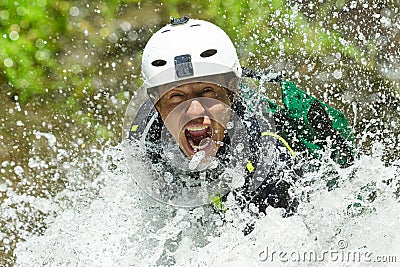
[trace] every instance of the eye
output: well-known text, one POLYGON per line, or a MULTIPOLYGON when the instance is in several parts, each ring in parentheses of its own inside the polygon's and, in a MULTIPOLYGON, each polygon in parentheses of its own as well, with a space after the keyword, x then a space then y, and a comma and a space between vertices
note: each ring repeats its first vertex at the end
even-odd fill
POLYGON ((183 95, 179 93, 178 93, 174 93, 170 95, 169 98, 178 97, 183 95))
POLYGON ((202 92, 203 94, 206 93, 214 92, 214 89, 210 87, 207 87, 203 89, 202 92))
POLYGON ((211 97, 215 97, 216 93, 215 89, 211 87, 206 87, 202 89, 201 94, 203 96, 211 97))
POLYGON ((184 94, 177 92, 173 93, 168 96, 168 99, 173 100, 178 100, 184 97, 184 94))

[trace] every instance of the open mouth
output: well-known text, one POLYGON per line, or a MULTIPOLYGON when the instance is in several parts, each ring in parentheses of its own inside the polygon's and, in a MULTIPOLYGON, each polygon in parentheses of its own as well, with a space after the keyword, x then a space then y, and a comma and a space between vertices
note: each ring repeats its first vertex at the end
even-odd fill
POLYGON ((188 126, 185 130, 185 135, 188 143, 191 148, 194 152, 196 152, 200 150, 204 150, 209 145, 212 140, 212 130, 210 126, 204 125, 196 125, 194 126, 188 126))

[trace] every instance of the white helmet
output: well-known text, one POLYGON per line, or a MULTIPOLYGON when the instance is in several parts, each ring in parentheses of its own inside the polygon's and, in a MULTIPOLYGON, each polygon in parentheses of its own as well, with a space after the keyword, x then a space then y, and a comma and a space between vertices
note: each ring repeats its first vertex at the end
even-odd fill
POLYGON ((207 21, 190 19, 186 16, 178 19, 171 19, 171 23, 157 31, 149 40, 144 49, 142 60, 142 74, 143 80, 147 88, 151 88, 166 84, 177 82, 184 80, 222 74, 233 74, 234 77, 240 78, 242 71, 234 45, 226 33, 219 27, 207 21))

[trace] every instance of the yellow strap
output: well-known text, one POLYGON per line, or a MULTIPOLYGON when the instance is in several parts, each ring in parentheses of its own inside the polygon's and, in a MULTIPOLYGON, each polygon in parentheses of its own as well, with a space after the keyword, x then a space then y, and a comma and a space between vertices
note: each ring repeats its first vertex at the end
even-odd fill
POLYGON ((276 138, 280 140, 285 146, 289 151, 291 155, 295 158, 296 158, 295 152, 293 150, 284 138, 280 136, 275 133, 271 132, 263 132, 262 131, 261 136, 271 136, 276 138))
POLYGON ((248 161, 247 165, 246 166, 248 170, 250 173, 254 171, 254 167, 251 162, 252 161, 248 161))
POLYGON ((138 126, 139 125, 132 125, 131 131, 134 132, 137 130, 138 126))

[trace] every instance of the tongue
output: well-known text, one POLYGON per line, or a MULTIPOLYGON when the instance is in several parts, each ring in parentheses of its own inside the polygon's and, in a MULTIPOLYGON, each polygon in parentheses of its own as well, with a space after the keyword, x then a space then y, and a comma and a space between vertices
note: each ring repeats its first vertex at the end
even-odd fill
POLYGON ((200 136, 191 136, 189 137, 193 142, 196 146, 199 146, 201 141, 204 139, 208 137, 208 135, 204 135, 200 136))

